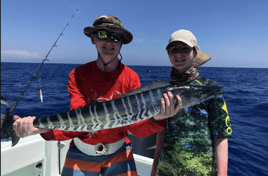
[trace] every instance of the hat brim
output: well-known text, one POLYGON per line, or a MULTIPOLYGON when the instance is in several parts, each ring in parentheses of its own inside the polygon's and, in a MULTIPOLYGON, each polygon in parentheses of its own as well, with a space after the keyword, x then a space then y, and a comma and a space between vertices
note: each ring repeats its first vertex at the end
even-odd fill
POLYGON ((193 60, 193 67, 195 67, 195 68, 204 64, 210 60, 211 58, 211 57, 199 51, 197 51, 197 55, 193 60))
POLYGON ((172 43, 178 41, 178 42, 182 42, 186 44, 191 47, 196 47, 194 48, 198 51, 200 51, 200 48, 197 46, 195 46, 191 43, 182 39, 177 39, 172 41, 166 46, 166 50, 168 50, 168 49, 172 43))
POLYGON ((105 26, 100 25, 98 26, 94 26, 90 27, 92 26, 86 27, 84 29, 84 33, 87 37, 91 37, 91 34, 98 30, 102 29, 103 31, 103 29, 109 32, 115 32, 122 35, 124 37, 123 44, 127 44, 131 42, 133 38, 133 36, 131 32, 126 29, 119 27, 117 27, 113 25, 108 25, 110 26, 105 25, 105 26))

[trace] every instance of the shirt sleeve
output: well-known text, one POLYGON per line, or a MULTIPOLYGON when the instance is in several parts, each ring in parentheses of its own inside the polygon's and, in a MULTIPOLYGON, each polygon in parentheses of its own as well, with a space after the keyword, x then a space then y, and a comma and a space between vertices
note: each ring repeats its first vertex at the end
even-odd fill
MULTIPOLYGON (((70 74, 67 88, 68 87, 70 98, 70 110, 80 108, 90 103, 86 100, 86 98, 80 93, 84 90, 80 87, 79 86, 79 80, 80 80, 75 73, 76 69, 74 69, 70 74)), ((55 129, 53 129, 48 133, 41 133, 40 135, 46 140, 51 140, 62 141, 72 139, 79 136, 84 135, 89 135, 89 133, 82 132, 64 131, 59 130, 55 129)))
POLYGON ((69 92, 70 100, 70 110, 79 108, 85 106, 90 103, 89 100, 88 101, 84 95, 83 97, 83 87, 81 87, 79 86, 83 84, 79 84, 79 81, 82 79, 78 77, 82 75, 76 74, 76 69, 74 69, 69 75, 68 85, 67 87, 69 92))
POLYGON ((76 137, 80 136, 85 132, 78 132, 68 131, 64 131, 53 129, 52 128, 51 132, 47 133, 42 133, 40 134, 43 139, 47 140, 58 141, 62 141, 72 139, 76 137))
POLYGON ((159 131, 164 127, 166 126, 166 119, 158 121, 154 121, 156 120, 152 117, 152 118, 130 125, 128 129, 134 136, 139 137, 147 137, 159 131))
POLYGON ((209 114, 210 126, 212 130, 213 135, 216 136, 222 137, 226 137, 232 134, 232 130, 230 121, 229 114, 227 108, 226 103, 222 94, 210 100, 209 105, 209 114))

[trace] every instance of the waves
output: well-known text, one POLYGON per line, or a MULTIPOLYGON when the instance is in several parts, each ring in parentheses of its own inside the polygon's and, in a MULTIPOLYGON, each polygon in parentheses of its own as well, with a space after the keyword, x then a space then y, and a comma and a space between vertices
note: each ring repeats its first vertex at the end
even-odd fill
MULTIPOLYGON (((223 86, 224 96, 227 103, 227 107, 230 115, 230 120, 233 133, 228 139, 229 147, 229 156, 228 171, 229 175, 248 175, 257 176, 268 175, 267 167, 268 155, 268 78, 268 69, 236 68, 214 68, 202 67, 198 69, 201 76, 217 81, 220 86, 223 86)), ((44 102, 40 103, 39 86, 39 81, 36 77, 23 96, 14 113, 23 117, 29 115, 42 116, 64 111, 69 109, 69 96, 67 88, 68 76, 71 71, 80 65, 74 64, 45 64, 41 68, 38 74, 41 78, 40 85, 42 89, 44 102)), ((36 70, 39 64, 25 63, 1 63, 1 94, 6 97, 10 104, 14 104, 36 70)), ((138 73, 142 86, 158 78, 163 78, 170 82, 169 74, 170 76, 171 67, 153 66, 128 66, 138 73)))

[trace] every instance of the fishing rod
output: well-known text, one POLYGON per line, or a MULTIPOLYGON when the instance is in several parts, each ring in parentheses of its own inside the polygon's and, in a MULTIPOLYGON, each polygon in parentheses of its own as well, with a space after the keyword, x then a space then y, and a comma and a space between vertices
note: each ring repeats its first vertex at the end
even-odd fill
MULTIPOLYGON (((57 39, 54 43, 49 51, 40 65, 23 91, 16 102, 8 112, 7 110, 7 114, 3 122, 3 129, 1 129, 1 139, 5 138, 6 136, 7 138, 11 137, 12 142, 12 146, 14 146, 18 143, 19 139, 14 130, 12 125, 14 121, 13 118, 13 112, 15 109, 18 103, 27 89, 30 84, 43 64, 46 60, 49 61, 47 58, 52 50, 56 45, 56 44, 59 39, 63 34, 63 33, 78 10, 80 8, 77 8, 77 9, 66 25, 63 30, 60 34, 57 39)), ((59 174, 61 174, 61 170, 60 168, 61 164, 60 161, 60 150, 63 146, 64 145, 59 142, 61 141, 58 141, 58 145, 59 151, 58 155, 59 161, 59 174)), ((40 82, 39 83, 40 91, 40 95, 41 101, 42 103, 42 94, 41 89, 40 82)), ((2 104, 2 98, 4 103, 5 103, 5 98, 1 96, 1 102, 2 104)), ((39 81, 41 79, 39 76, 39 81)), ((2 114, 1 115, 2 117, 2 114)), ((2 124, 2 121, 1 122, 2 124)))
MULTIPOLYGON (((19 139, 14 130, 13 127, 14 120, 13 119, 13 112, 21 98, 37 73, 41 67, 43 63, 47 60, 48 61, 47 57, 55 46, 60 37, 62 36, 64 31, 69 24, 72 19, 78 10, 78 7, 74 14, 70 19, 66 26, 64 28, 55 42, 47 54, 45 58, 39 66, 37 70, 32 77, 28 84, 25 88, 16 102, 11 108, 9 111, 6 111, 6 115, 4 120, 2 124, 1 133, 1 139, 7 138, 7 139, 11 137, 12 141, 12 146, 14 146, 18 143, 19 139)), ((42 101, 42 97, 41 96, 41 101, 42 101)), ((39 95, 42 96, 41 94, 39 95)), ((41 91, 39 92, 41 93, 41 91)))
MULTIPOLYGON (((37 70, 32 77, 28 84, 25 88, 23 92, 22 92, 20 96, 16 102, 11 108, 9 111, 9 113, 12 113, 15 109, 18 103, 27 89, 30 84, 43 64, 46 60, 49 61, 47 58, 50 53, 54 47, 55 47, 57 42, 61 36, 62 36, 64 31, 69 24, 72 19, 78 10, 80 8, 77 8, 77 9, 73 15, 70 19, 68 23, 66 25, 63 30, 60 34, 55 42, 52 46, 48 53, 47 54, 45 58, 39 66, 37 70)), ((40 96, 42 97, 41 90, 40 88, 40 96)), ((42 98, 41 99, 42 102, 42 98)))

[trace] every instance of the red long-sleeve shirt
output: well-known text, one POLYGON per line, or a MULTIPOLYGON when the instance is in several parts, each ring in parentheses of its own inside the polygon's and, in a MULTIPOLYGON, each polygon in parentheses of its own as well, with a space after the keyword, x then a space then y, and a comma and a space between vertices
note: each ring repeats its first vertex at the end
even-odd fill
MULTIPOLYGON (((104 102, 105 101, 117 98, 129 91, 141 87, 138 75, 133 70, 126 66, 120 63, 120 69, 115 69, 114 71, 106 73, 100 70, 97 66, 95 61, 88 63, 83 65, 73 70, 69 75, 68 88, 70 96, 70 109, 76 109, 87 105, 94 101, 104 102), (109 76, 110 82, 106 81, 105 77, 109 76)), ((135 137, 146 137, 158 131, 163 128, 166 124, 166 120, 156 121, 152 118, 127 126, 111 129, 100 130, 96 132, 91 136, 89 132, 82 132, 64 131, 52 129, 50 133, 42 133, 41 136, 46 140, 54 140, 61 141, 71 139, 77 137, 84 142, 93 145, 100 143, 106 144, 113 143, 126 137, 130 131, 135 137)), ((127 137, 126 144, 131 144, 131 142, 127 137)), ((70 145, 70 146, 74 145, 73 140, 70 145)))

